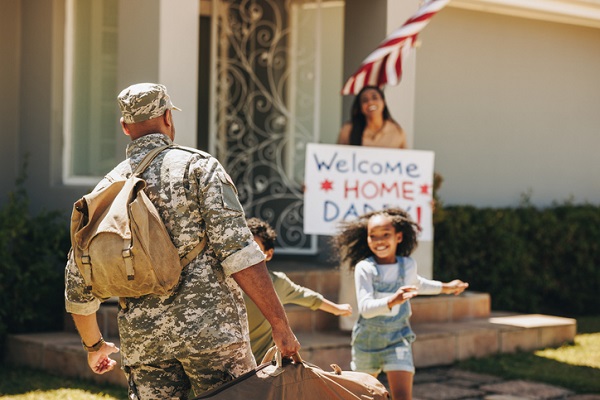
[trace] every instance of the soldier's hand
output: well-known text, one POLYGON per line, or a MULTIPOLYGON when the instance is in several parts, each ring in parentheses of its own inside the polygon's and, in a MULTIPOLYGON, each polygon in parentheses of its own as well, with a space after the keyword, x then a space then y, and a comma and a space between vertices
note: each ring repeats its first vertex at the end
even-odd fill
POLYGON ((273 339, 277 347, 280 351, 283 357, 289 357, 299 351, 301 346, 299 342, 294 334, 289 327, 280 331, 273 329, 273 339))
POLYGON ((109 357, 109 354, 116 353, 120 350, 113 344, 115 343, 107 342, 97 351, 88 353, 88 364, 94 373, 103 374, 112 370, 117 364, 117 362, 109 357))

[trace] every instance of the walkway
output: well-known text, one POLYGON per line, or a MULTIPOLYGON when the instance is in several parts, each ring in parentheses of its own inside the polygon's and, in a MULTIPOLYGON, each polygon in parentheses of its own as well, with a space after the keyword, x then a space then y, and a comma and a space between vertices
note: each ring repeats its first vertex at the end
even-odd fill
POLYGON ((504 380, 495 376, 475 373, 456 369, 451 367, 433 367, 435 368, 417 369, 413 392, 413 400, 528 400, 532 399, 555 400, 600 400, 600 394, 578 395, 564 388, 546 384, 521 380, 504 380))

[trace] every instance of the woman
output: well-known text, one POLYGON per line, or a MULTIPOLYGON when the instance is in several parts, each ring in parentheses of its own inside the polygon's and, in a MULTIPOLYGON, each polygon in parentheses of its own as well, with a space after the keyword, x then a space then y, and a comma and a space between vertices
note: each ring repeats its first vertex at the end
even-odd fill
POLYGON ((340 144, 378 147, 395 148, 406 149, 406 134, 398 123, 394 121, 390 114, 386 104, 383 92, 378 87, 372 86, 365 86, 356 96, 351 109, 351 121, 344 124, 340 132, 337 143, 340 144))

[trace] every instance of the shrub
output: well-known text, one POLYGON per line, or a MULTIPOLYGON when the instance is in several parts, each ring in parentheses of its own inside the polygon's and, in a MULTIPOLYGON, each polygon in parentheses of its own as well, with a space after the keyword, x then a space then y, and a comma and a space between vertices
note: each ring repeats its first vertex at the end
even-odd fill
POLYGON ((29 213, 29 199, 24 188, 25 172, 17 181, 16 189, 8 195, 8 201, 0 210, 0 346, 5 343, 4 337, 6 333, 32 332, 62 329, 64 302, 63 298, 64 288, 63 272, 66 259, 66 252, 69 247, 68 228, 65 224, 65 218, 57 212, 43 212, 34 216, 29 213))
POLYGON ((490 293, 493 309, 522 312, 542 312, 566 315, 586 315, 597 314, 597 288, 600 278, 600 207, 591 205, 556 205, 543 209, 538 209, 527 203, 517 208, 478 208, 467 206, 444 207, 444 218, 435 224, 434 253, 434 270, 436 279, 449 280, 458 277, 470 283, 470 289, 490 293))

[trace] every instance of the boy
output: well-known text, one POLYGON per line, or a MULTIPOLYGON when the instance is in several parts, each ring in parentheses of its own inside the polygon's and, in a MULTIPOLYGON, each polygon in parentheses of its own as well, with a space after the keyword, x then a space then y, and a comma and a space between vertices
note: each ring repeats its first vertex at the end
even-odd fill
MULTIPOLYGON (((315 310, 321 310, 339 316, 350 316, 353 308, 348 304, 337 304, 326 299, 321 294, 292 282, 283 272, 268 271, 278 296, 283 304, 295 304, 315 310)), ((251 347, 257 363, 261 362, 268 349, 274 345, 270 325, 249 297, 244 295, 244 299, 247 310, 250 335, 251 347)), ((256 242, 266 256, 266 263, 273 258, 276 233, 268 223, 258 218, 249 218, 247 222, 256 242)))

